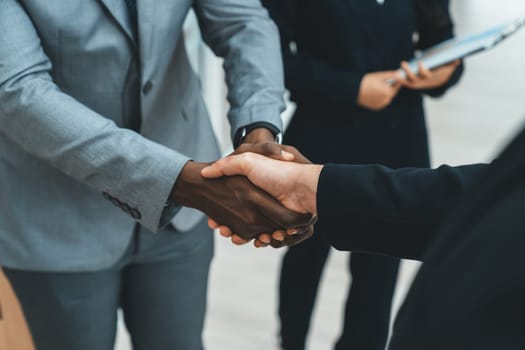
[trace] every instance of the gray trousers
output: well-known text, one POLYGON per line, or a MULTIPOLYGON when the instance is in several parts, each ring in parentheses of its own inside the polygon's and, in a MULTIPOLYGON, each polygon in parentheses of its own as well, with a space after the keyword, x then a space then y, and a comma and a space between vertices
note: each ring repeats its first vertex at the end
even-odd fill
POLYGON ((209 266, 213 255, 213 234, 204 221, 190 232, 180 233, 171 228, 156 236, 141 227, 123 257, 112 267, 104 271, 73 273, 34 272, 4 268, 5 273, 12 285, 22 305, 37 350, 112 350, 114 346, 117 316, 117 310, 121 308, 135 350, 202 350, 202 331, 206 306, 207 286, 209 266))

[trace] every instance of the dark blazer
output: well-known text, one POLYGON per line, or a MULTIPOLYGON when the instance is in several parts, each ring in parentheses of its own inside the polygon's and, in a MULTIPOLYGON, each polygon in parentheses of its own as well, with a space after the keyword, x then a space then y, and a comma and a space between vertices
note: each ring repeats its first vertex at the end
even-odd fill
POLYGON ((280 30, 285 73, 285 83, 293 101, 297 103, 297 110, 285 136, 285 142, 296 146, 315 162, 378 163, 393 167, 429 165, 426 130, 422 98, 423 94, 439 96, 458 81, 463 70, 462 65, 445 86, 423 92, 405 89, 401 91, 390 106, 379 112, 359 107, 357 101, 361 80, 366 73, 398 69, 401 61, 411 59, 417 49, 424 49, 453 36, 453 25, 449 10, 449 0, 405 0, 385 1, 382 6, 374 0, 262 0, 280 30), (416 34, 419 39, 414 41, 416 34))
POLYGON ((325 230, 331 243, 338 249, 379 253, 422 260, 424 264, 417 276, 397 319, 390 349, 525 349, 525 266, 524 262, 525 234, 525 133, 524 130, 491 165, 475 165, 459 167, 444 166, 434 170, 424 169, 406 169, 392 170, 379 166, 327 165, 321 174, 318 191, 319 220, 332 229, 325 230), (336 229, 349 223, 353 226, 349 232, 336 229))

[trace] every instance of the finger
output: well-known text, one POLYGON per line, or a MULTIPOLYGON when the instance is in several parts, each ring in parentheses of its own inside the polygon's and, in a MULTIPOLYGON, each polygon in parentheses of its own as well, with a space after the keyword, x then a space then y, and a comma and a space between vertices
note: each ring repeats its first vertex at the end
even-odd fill
POLYGON ((287 246, 283 243, 285 242, 275 241, 277 240, 272 240, 270 244, 269 245, 274 248, 277 249, 287 246))
POLYGON ((210 218, 208 218, 208 225, 211 229, 215 229, 219 228, 220 225, 214 220, 210 218))
POLYGON ((429 79, 433 76, 432 72, 423 65, 422 62, 419 62, 418 65, 418 74, 421 78, 425 79, 429 79))
POLYGON ((461 63, 461 60, 456 60, 448 64, 435 69, 434 72, 442 71, 448 75, 451 75, 461 63))
POLYGON ((305 226, 307 227, 290 229, 286 231, 286 235, 289 237, 298 236, 300 236, 304 234, 309 230, 311 226, 305 226))
POLYGON ((256 238, 263 243, 267 244, 271 242, 271 235, 264 233, 258 236, 260 237, 256 238))
POLYGON ((394 91, 395 91, 400 88, 402 83, 402 79, 394 78, 392 78, 386 81, 389 87, 390 88, 394 91))
POLYGON ((312 236, 314 232, 314 227, 310 226, 303 234, 294 236, 289 236, 284 242, 284 244, 291 247, 301 243, 302 242, 306 240, 312 236))
POLYGON ((259 207, 259 211, 267 218, 272 221, 276 224, 276 228, 286 228, 301 227, 306 225, 310 222, 312 218, 312 214, 308 213, 298 213, 288 209, 283 206, 276 200, 272 196, 267 198, 262 198, 257 202, 262 204, 259 207))
POLYGON ((208 178, 217 178, 225 176, 240 175, 245 175, 243 172, 243 164, 248 153, 247 153, 242 156, 238 155, 233 156, 229 156, 218 160, 210 165, 206 167, 201 170, 201 176, 208 178))
POLYGON ((418 80, 417 76, 413 73, 408 62, 404 61, 401 64, 401 68, 402 68, 406 75, 406 80, 410 81, 408 82, 413 82, 418 80))
POLYGON ((397 78, 399 75, 398 71, 396 70, 390 70, 386 71, 382 71, 373 73, 375 76, 376 77, 382 80, 386 81, 388 80, 397 78))
POLYGON ((269 161, 267 157, 254 153, 248 152, 237 155, 233 155, 220 159, 201 170, 201 176, 208 178, 219 178, 225 176, 242 175, 246 176, 249 174, 250 170, 256 162, 265 162, 269 161))
POLYGON ((268 246, 270 244, 268 243, 264 243, 257 239, 255 240, 254 241, 254 246, 257 248, 263 248, 268 246))
POLYGON ((291 229, 287 229, 286 233, 290 236, 292 236, 300 234, 300 230, 296 228, 289 228, 291 229))
POLYGON ((307 164, 312 164, 312 162, 307 158, 296 148, 292 146, 288 145, 281 145, 284 151, 285 151, 294 155, 294 157, 293 161, 298 163, 307 164))
POLYGON ((249 240, 246 240, 235 234, 231 236, 231 242, 236 245, 243 245, 249 242, 249 240))
POLYGON ((285 207, 275 198, 269 194, 257 188, 257 191, 251 191, 249 195, 251 196, 250 201, 255 204, 255 207, 259 213, 275 225, 274 227, 270 227, 270 232, 278 230, 282 228, 289 228, 306 226, 312 219, 313 215, 310 213, 302 213, 296 212, 285 207))
POLYGON ((309 232, 310 229, 314 230, 313 229, 314 225, 317 223, 318 219, 317 215, 313 215, 309 223, 308 224, 301 227, 298 227, 290 228, 285 231, 288 236, 302 235, 309 232))
POLYGON ((275 240, 280 241, 284 241, 285 239, 285 232, 281 230, 277 230, 279 231, 275 231, 272 235, 272 238, 275 240))
POLYGON ((231 237, 233 234, 230 228, 226 226, 221 226, 220 225, 219 230, 220 235, 226 238, 231 237))
POLYGON ((401 83, 397 83, 391 87, 391 92, 389 104, 390 104, 392 100, 393 100, 400 90, 402 86, 401 83))
POLYGON ((459 60, 456 60, 448 64, 447 66, 450 66, 455 68, 459 66, 461 64, 461 60, 457 59, 459 60))
POLYGON ((407 78, 406 73, 401 69, 399 69, 395 71, 395 74, 393 78, 395 82, 395 83, 402 84, 407 78))
POLYGON ((235 155, 249 152, 258 154, 275 159, 279 160, 290 161, 294 161, 294 154, 291 153, 284 150, 282 146, 276 143, 268 143, 250 144, 243 144, 238 147, 232 154, 236 154, 235 155))

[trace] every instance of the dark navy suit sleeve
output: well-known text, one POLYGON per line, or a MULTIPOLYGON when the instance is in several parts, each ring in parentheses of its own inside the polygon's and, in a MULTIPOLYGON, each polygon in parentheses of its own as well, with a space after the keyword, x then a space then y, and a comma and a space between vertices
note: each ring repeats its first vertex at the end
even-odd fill
POLYGON ((421 260, 425 251, 434 239, 439 225, 450 209, 454 207, 460 198, 488 166, 483 164, 455 167, 443 166, 436 169, 408 168, 394 170, 378 165, 339 165, 329 164, 324 167, 320 177, 317 196, 318 200, 317 205, 320 223, 330 242, 336 249, 363 252, 369 252, 421 260))
POLYGON ((278 26, 281 38, 284 66, 286 87, 295 95, 315 95, 326 101, 330 101, 339 105, 351 103, 353 105, 357 104, 359 89, 364 72, 341 69, 326 63, 302 51, 300 47, 293 48, 296 42, 297 28, 301 5, 301 1, 295 0, 262 0, 263 5, 267 8, 272 18, 278 26))
MULTIPOLYGON (((424 50, 441 42, 454 37, 454 27, 449 8, 450 4, 450 0, 432 0, 430 1, 416 1, 416 15, 419 38, 417 45, 418 50, 424 50)), ((432 97, 440 97, 450 88, 459 82, 464 70, 464 65, 462 61, 447 83, 441 87, 424 91, 424 93, 432 97)))

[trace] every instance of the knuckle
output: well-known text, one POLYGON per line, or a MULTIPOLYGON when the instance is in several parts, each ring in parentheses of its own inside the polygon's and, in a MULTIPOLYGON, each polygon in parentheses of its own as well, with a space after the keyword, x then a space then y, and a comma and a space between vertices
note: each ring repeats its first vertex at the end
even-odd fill
POLYGON ((299 152, 297 148, 293 146, 286 146, 286 150, 290 151, 292 153, 297 153, 299 152))
POLYGON ((248 147, 248 145, 246 144, 240 144, 242 145, 238 146, 234 153, 243 153, 247 151, 248 147))

